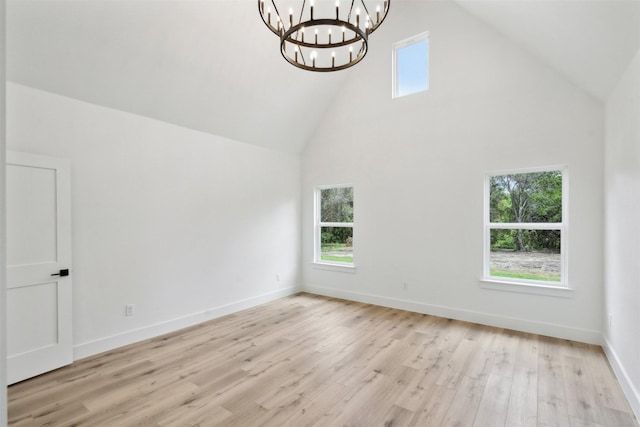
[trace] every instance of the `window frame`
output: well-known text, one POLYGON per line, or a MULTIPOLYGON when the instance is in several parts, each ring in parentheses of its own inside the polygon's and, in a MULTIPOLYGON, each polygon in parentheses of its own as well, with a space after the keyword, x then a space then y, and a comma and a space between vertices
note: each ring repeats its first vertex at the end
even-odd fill
POLYGON ((430 43, 429 32, 426 31, 392 44, 392 99, 401 98, 412 95, 429 91, 429 76, 430 54, 430 43), (401 95, 399 94, 398 69, 398 64, 397 55, 399 50, 403 48, 422 41, 427 41, 427 60, 426 75, 427 85, 426 89, 401 95))
POLYGON ((484 196, 483 203, 484 207, 483 234, 483 276, 481 281, 484 288, 567 297, 571 295, 565 291, 573 291, 569 285, 569 256, 569 174, 567 165, 559 165, 557 166, 535 167, 517 169, 493 171, 485 174, 484 185, 484 196), (557 171, 562 174, 562 221, 554 223, 493 223, 490 219, 490 202, 491 178, 495 176, 544 172, 552 172, 557 171), (490 276, 490 258, 491 232, 495 229, 550 230, 560 230, 560 282, 490 276))
MULTIPOLYGON (((325 267, 330 270, 341 271, 349 270, 354 272, 355 268, 355 245, 352 246, 353 254, 353 258, 351 263, 321 260, 321 231, 323 227, 343 227, 352 229, 352 237, 355 232, 354 222, 321 222, 321 196, 322 190, 337 188, 351 188, 355 200, 355 187, 351 184, 338 184, 336 185, 324 185, 316 186, 314 192, 314 246, 313 263, 317 266, 325 267)), ((354 203, 354 212, 355 210, 355 201, 354 203)))

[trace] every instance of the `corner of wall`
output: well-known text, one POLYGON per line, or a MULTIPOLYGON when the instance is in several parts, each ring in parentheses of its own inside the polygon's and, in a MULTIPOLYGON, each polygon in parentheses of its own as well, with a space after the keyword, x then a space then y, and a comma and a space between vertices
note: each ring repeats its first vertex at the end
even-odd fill
POLYGON ((640 373, 638 369, 638 359, 640 348, 637 344, 640 298, 629 298, 630 294, 638 296, 637 290, 639 269, 636 260, 640 252, 637 243, 640 229, 637 225, 637 213, 640 209, 639 199, 628 196, 637 194, 640 187, 640 130, 637 119, 640 108, 640 50, 638 50, 608 97, 605 108, 605 129, 604 172, 605 190, 604 212, 605 252, 604 313, 614 313, 619 320, 603 332, 603 349, 637 419, 640 419, 640 373))
MULTIPOLYGON (((0 308, 0 422, 0 426, 6 425, 7 421, 7 390, 5 386, 7 384, 6 369, 6 326, 5 322, 6 304, 6 284, 5 267, 6 263, 5 252, 5 229, 6 225, 5 218, 5 187, 3 184, 0 188, 0 308)), ((6 127, 6 94, 5 59, 6 33, 5 29, 6 15, 6 5, 5 0, 0 0, 0 172, 1 182, 5 182, 5 175, 6 127)))
POLYGON ((611 345, 604 334, 602 338, 603 343, 602 347, 613 371, 618 380, 627 399, 637 419, 640 419, 640 392, 634 385, 632 381, 611 345))

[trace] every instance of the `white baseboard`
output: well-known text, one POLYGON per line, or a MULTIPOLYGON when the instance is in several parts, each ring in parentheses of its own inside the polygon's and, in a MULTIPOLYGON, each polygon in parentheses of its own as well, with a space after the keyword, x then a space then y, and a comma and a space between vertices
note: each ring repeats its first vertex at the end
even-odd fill
POLYGON ((191 326, 216 318, 250 308, 300 292, 301 288, 295 286, 274 291, 221 306, 212 308, 199 312, 125 332, 76 345, 74 347, 74 360, 77 360, 127 345, 179 330, 191 326))
POLYGON ((464 321, 542 335, 592 344, 601 345, 602 341, 601 332, 515 318, 467 310, 429 304, 393 298, 323 287, 312 285, 303 285, 303 291, 315 294, 388 307, 464 321))
POLYGON ((640 419, 640 392, 634 385, 620 361, 615 351, 606 337, 602 336, 603 344, 602 346, 609 363, 613 370, 637 419, 640 419))

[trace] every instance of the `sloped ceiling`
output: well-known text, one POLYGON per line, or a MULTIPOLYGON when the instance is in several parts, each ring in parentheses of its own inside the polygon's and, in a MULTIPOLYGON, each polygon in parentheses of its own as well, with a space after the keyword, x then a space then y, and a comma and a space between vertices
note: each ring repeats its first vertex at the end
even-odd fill
POLYGON ((190 128, 273 149, 295 152, 301 151, 347 73, 312 73, 299 70, 284 62, 279 52, 279 40, 265 28, 257 12, 257 2, 244 0, 210 1, 90 1, 86 0, 28 1, 17 0, 8 2, 7 76, 10 81, 93 103, 142 115, 190 128))
POLYGON ((606 101, 607 97, 633 57, 640 47, 640 1, 634 0, 487 0, 454 0, 465 9, 524 47, 566 76, 573 82, 601 101, 606 101))
MULTIPOLYGON (((280 57, 277 38, 266 29, 258 17, 256 0, 215 0, 195 1, 173 0, 9 0, 7 7, 7 74, 10 81, 85 101, 141 115, 260 146, 294 153, 302 150, 351 70, 334 73, 310 73, 293 68, 280 57)), ((461 7, 527 49, 598 99, 604 101, 638 48, 640 41, 640 0, 454 0, 461 7)), ((448 0, 393 0, 391 13, 408 1, 426 2, 448 0)))

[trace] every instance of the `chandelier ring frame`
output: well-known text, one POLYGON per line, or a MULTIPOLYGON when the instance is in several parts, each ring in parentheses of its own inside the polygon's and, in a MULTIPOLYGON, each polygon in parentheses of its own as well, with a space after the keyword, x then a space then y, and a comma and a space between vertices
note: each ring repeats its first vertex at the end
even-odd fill
POLYGON ((360 28, 346 21, 331 19, 318 19, 307 21, 295 25, 280 35, 282 49, 284 42, 288 42, 303 47, 324 49, 335 48, 346 46, 363 40, 365 44, 368 44, 368 34, 360 28), (356 36, 352 38, 342 41, 327 43, 313 43, 302 41, 291 36, 302 29, 317 27, 319 26, 330 26, 340 28, 340 29, 345 28, 353 32, 356 36))

